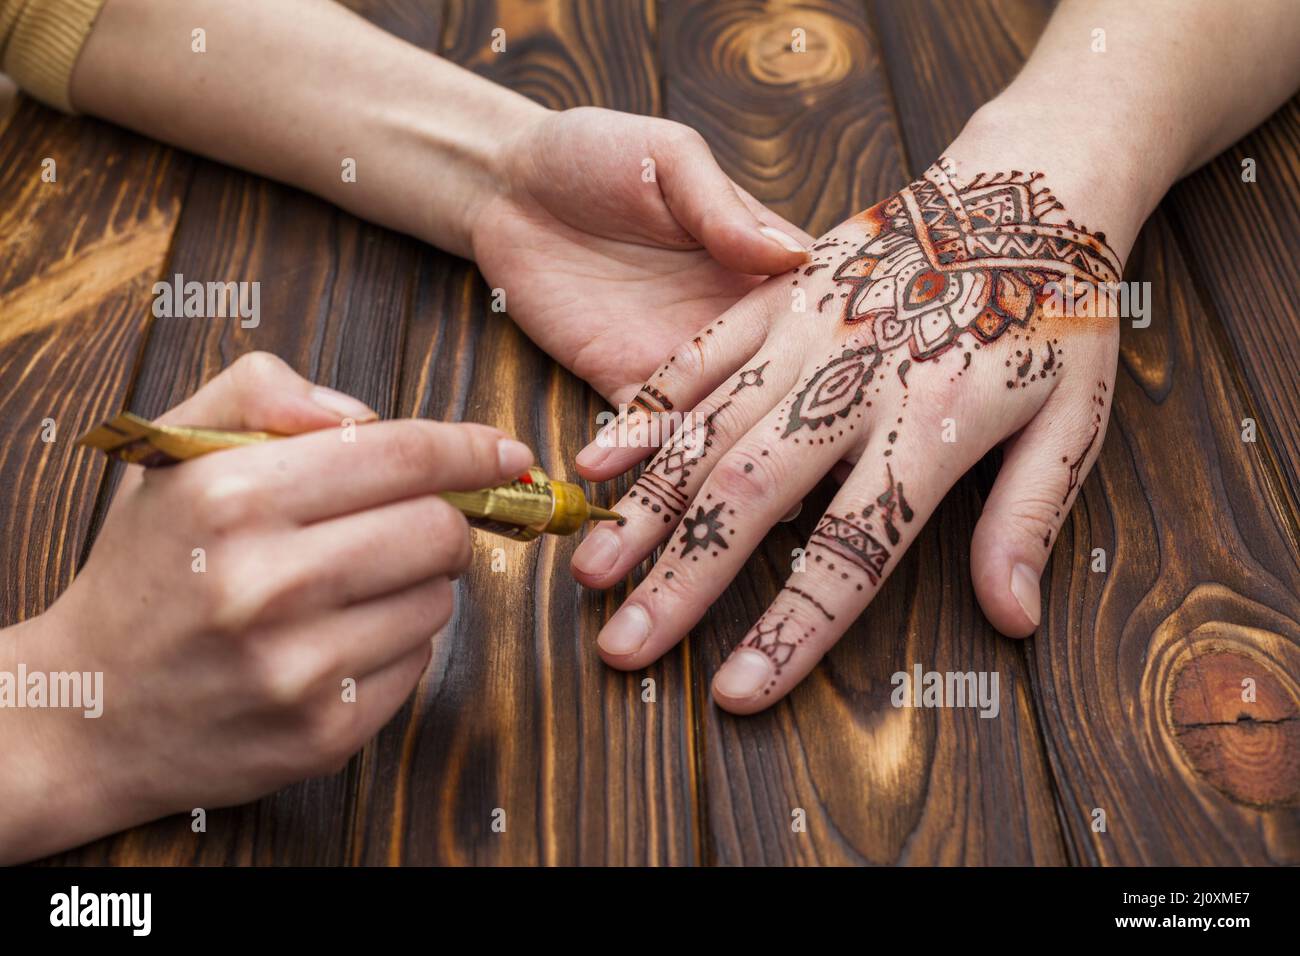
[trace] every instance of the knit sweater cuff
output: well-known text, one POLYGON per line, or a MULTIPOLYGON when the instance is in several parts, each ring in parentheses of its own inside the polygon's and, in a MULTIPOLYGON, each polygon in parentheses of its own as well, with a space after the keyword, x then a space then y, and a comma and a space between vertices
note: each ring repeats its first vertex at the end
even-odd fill
MULTIPOLYGON (((7 40, 0 49, 3 56, 0 66, 26 94, 67 113, 74 112, 70 98, 70 81, 76 61, 105 0, 30 0, 25 4, 19 3, 20 9, 7 40)), ((4 30, 0 29, 0 41, 4 40, 4 30)))

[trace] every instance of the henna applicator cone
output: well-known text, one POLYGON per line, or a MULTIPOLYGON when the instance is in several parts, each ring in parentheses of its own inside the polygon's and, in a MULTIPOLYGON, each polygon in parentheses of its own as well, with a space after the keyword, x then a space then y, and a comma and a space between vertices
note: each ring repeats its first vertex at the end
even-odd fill
MULTIPOLYGON (((466 516, 472 526, 484 531, 526 541, 544 534, 571 535, 590 520, 623 520, 615 512, 590 504, 578 484, 551 479, 541 468, 534 467, 513 481, 493 488, 439 494, 466 516)), ((155 424, 126 411, 86 433, 77 443, 97 449, 129 463, 152 467, 163 467, 220 450, 264 442, 285 437, 265 432, 240 432, 155 424)))

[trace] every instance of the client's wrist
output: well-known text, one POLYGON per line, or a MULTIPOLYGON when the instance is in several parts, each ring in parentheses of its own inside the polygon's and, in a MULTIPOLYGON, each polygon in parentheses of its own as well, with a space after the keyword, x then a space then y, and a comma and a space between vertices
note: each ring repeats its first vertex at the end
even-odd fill
POLYGON ((1092 232, 1101 232, 1121 261, 1126 260, 1139 229, 1176 177, 1182 163, 1175 147, 1160 150, 1147 147, 1145 131, 1119 128, 1103 120, 1093 121, 1058 102, 1042 103, 1030 101, 1010 90, 979 109, 945 152, 960 177, 1015 170, 1043 173, 1043 182, 1062 204, 1061 215, 1092 232))

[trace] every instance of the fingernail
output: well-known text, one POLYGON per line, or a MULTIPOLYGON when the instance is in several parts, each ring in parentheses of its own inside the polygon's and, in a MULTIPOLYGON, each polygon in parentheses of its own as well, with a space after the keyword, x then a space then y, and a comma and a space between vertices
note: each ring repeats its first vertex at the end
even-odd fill
POLYGON ((499 440, 497 446, 499 465, 502 474, 517 476, 522 474, 533 464, 533 455, 530 449, 522 443, 513 439, 504 438, 499 440))
POLYGON ((636 605, 624 605, 606 625, 598 637, 598 645, 608 653, 618 656, 627 656, 639 650, 645 643, 649 633, 650 621, 645 611, 636 605))
POLYGON ((363 402, 351 396, 324 386, 314 386, 309 394, 312 402, 341 418, 350 418, 359 423, 378 419, 378 414, 363 402))
POLYGON ((806 247, 796 239, 780 230, 770 226, 762 226, 759 231, 767 238, 780 246, 787 251, 807 255, 808 251, 806 247))
POLYGON ((798 517, 802 510, 802 502, 798 502, 790 511, 781 518, 781 522, 789 522, 798 517))
POLYGON ((606 528, 599 528, 588 535, 575 552, 572 561, 573 565, 580 571, 588 575, 597 576, 607 573, 613 566, 618 557, 621 547, 619 540, 614 532, 606 528))
POLYGON ((714 681, 714 688, 721 696, 738 700, 751 698, 759 693, 773 678, 773 666, 771 660, 764 654, 754 649, 741 649, 730 657, 717 674, 714 681))
POLYGON ((1041 601, 1038 575, 1025 564, 1016 564, 1011 574, 1010 589, 1023 610, 1035 627, 1039 624, 1041 616, 1041 601))

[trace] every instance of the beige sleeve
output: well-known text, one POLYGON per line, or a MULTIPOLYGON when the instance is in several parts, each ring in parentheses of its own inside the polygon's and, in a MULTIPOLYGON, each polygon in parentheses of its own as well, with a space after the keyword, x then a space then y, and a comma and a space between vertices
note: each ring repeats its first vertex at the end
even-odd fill
POLYGON ((105 0, 0 0, 0 72, 7 73, 17 85, 34 98, 65 112, 73 112, 69 94, 71 75, 81 49, 105 0))

